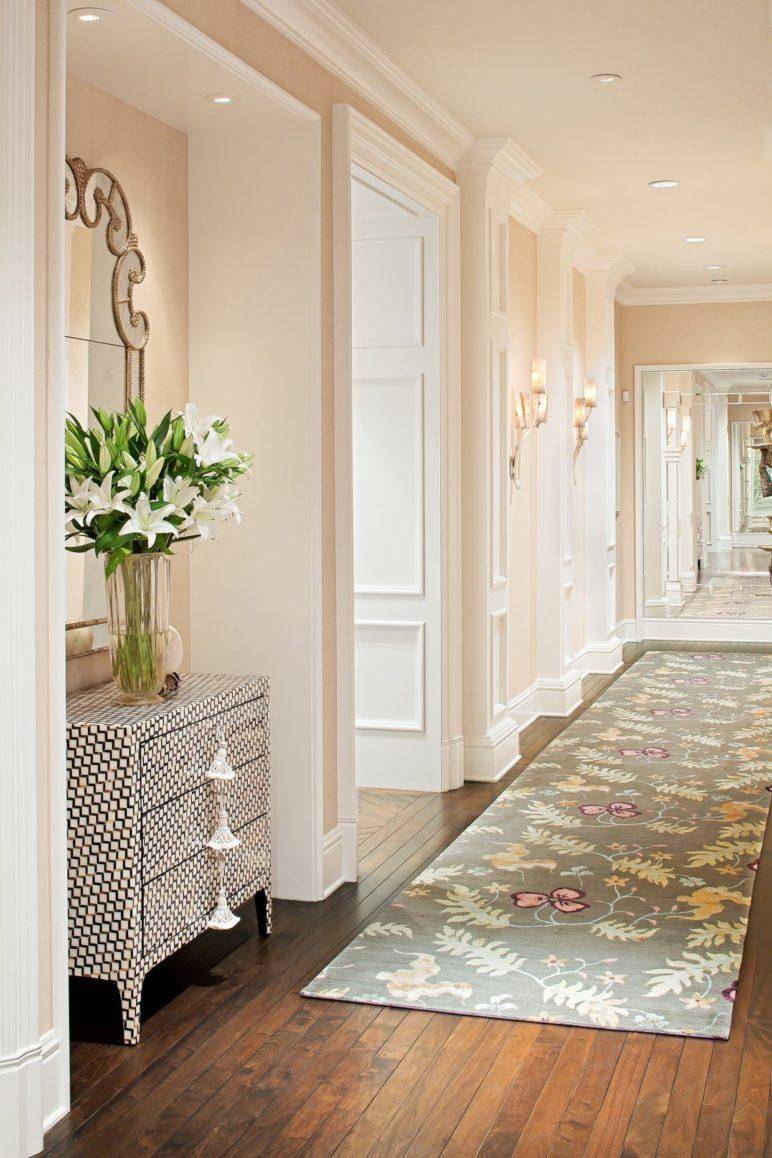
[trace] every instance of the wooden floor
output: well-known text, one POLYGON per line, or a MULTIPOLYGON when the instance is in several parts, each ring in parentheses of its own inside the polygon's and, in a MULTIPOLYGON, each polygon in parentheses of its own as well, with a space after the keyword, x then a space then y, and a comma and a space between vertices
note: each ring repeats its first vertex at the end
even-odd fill
MULTIPOLYGON (((242 924, 227 934, 205 935, 153 972, 144 985, 142 1043, 133 1049, 119 1046, 119 1005, 112 986, 84 982, 73 987, 73 1111, 47 1135, 47 1152, 59 1155, 310 1155, 409 1155, 629 1156, 761 1157, 772 1153, 769 1131, 772 1024, 772 824, 757 879, 731 1038, 724 1042, 513 1022, 304 999, 297 992, 410 879, 476 817, 513 777, 507 776, 496 785, 472 784, 449 794, 366 797, 359 884, 344 886, 322 904, 276 903, 274 934, 264 941, 257 938, 252 908, 244 907, 242 924)), ((524 734, 518 774, 570 721, 542 718, 524 734)), ((609 683, 608 677, 588 677, 584 693, 591 699, 609 683)), ((700 645, 665 645, 695 652, 700 645)))

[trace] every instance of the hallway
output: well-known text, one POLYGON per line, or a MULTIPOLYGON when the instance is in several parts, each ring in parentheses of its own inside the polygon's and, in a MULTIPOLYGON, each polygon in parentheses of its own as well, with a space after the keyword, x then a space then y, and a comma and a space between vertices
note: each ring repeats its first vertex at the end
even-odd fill
POLYGON ((759 548, 734 548, 709 555, 710 567, 699 571, 696 590, 686 598, 682 607, 669 609, 673 617, 707 619, 772 620, 772 585, 768 571, 771 554, 759 548))
MULTIPOLYGON (((142 1042, 130 1052, 115 1044, 118 1014, 108 987, 74 993, 73 1112, 49 1133, 46 1153, 83 1155, 233 1153, 396 1155, 540 1154, 618 1158, 623 1154, 762 1155, 767 1117, 772 975, 765 965, 772 950, 768 911, 772 900, 772 857, 767 850, 761 859, 731 1038, 715 1041, 491 1020, 303 999, 296 991, 513 780, 572 720, 539 719, 523 734, 523 761, 496 785, 468 784, 452 794, 392 795, 387 807, 366 802, 360 879, 319 905, 278 902, 273 937, 255 941, 251 906, 245 906, 242 925, 227 935, 227 947, 209 935, 165 963, 149 977, 145 990, 142 1042)), ((583 710, 614 678, 595 676, 585 679, 583 710)), ((657 645, 671 651, 709 650, 697 644, 657 645)), ((647 649, 631 644, 626 650, 626 667, 647 649)), ((770 654, 768 646, 725 649, 770 654)), ((772 848, 772 829, 768 829, 765 850, 772 848)))

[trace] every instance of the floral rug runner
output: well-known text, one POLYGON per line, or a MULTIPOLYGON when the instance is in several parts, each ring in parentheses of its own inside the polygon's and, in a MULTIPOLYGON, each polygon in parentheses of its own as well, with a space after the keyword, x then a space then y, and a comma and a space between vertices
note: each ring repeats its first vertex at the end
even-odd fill
POLYGON ((718 1038, 728 1038, 754 881, 772 793, 772 656, 651 652, 645 655, 526 769, 499 798, 302 991, 306 996, 502 1018, 718 1038))

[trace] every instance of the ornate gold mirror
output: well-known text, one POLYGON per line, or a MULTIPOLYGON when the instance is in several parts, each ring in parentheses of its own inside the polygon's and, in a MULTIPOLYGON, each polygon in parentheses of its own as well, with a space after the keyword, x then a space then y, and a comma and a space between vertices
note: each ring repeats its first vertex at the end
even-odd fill
MULTIPOLYGON (((89 168, 80 157, 65 158, 66 275, 65 286, 66 395, 68 409, 87 427, 93 406, 111 412, 123 410, 131 399, 144 397, 145 349, 150 335, 147 314, 134 308, 133 290, 145 278, 145 260, 139 248, 126 195, 118 179, 105 168, 89 168)), ((67 652, 72 656, 106 648, 105 594, 100 561, 92 554, 67 554, 67 652)))

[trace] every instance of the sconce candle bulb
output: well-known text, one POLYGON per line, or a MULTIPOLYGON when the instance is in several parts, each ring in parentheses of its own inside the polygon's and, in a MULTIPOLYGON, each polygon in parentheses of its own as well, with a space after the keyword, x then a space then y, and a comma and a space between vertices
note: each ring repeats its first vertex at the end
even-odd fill
POLYGON ((584 378, 584 400, 587 410, 593 409, 597 404, 597 385, 595 380, 590 378, 584 378))

